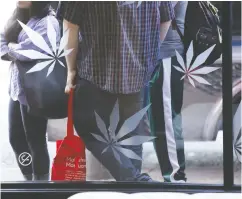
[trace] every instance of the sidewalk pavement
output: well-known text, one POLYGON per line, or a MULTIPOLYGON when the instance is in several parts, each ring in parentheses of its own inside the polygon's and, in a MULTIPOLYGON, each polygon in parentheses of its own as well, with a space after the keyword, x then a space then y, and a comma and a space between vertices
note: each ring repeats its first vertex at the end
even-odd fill
MULTIPOLYGON (((221 184, 223 183, 223 159, 222 146, 220 140, 215 142, 185 142, 186 162, 186 171, 189 183, 221 184)), ((4 150, 1 151, 2 154, 1 169, 1 181, 16 181, 23 180, 22 176, 16 162, 14 155, 10 146, 7 142, 2 143, 2 150, 4 146, 4 150)), ((146 143, 142 146, 144 147, 143 162, 143 166, 142 171, 149 174, 152 178, 159 181, 163 181, 160 170, 158 162, 152 143, 146 143)), ((87 159, 87 180, 113 180, 113 179, 107 170, 91 155, 89 151, 86 151, 87 159)), ((241 164, 238 162, 236 162, 235 167, 235 184, 241 184, 241 164)), ((49 142, 48 145, 51 161, 55 156, 55 142, 49 142)))

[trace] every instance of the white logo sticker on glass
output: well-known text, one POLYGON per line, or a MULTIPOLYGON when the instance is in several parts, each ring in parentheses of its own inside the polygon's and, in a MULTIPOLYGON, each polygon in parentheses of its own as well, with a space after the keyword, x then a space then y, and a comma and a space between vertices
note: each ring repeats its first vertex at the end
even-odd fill
POLYGON ((95 114, 97 125, 102 135, 102 136, 92 133, 92 134, 97 140, 106 144, 106 148, 101 152, 104 153, 110 148, 111 149, 113 153, 115 158, 121 163, 120 153, 128 158, 132 159, 141 160, 143 159, 140 157, 130 149, 122 147, 123 146, 136 146, 141 145, 146 142, 153 140, 156 137, 150 136, 145 136, 137 135, 131 136, 125 139, 121 139, 130 133, 135 130, 144 116, 148 109, 149 109, 150 105, 147 106, 129 118, 125 120, 125 121, 117 134, 116 135, 116 131, 119 121, 119 107, 118 100, 114 106, 114 107, 110 116, 110 125, 108 129, 107 129, 105 124, 104 122, 99 115, 95 112, 95 114))
POLYGON ((40 71, 48 66, 49 66, 47 76, 49 76, 53 70, 56 63, 57 62, 64 67, 66 67, 65 66, 62 61, 59 60, 60 58, 65 56, 69 54, 73 49, 64 50, 65 46, 66 46, 69 34, 69 31, 66 31, 60 41, 59 47, 58 44, 57 37, 57 33, 53 26, 52 21, 51 23, 50 17, 47 17, 47 36, 49 41, 51 45, 51 49, 49 46, 41 35, 24 24, 22 22, 18 21, 23 29, 26 33, 33 44, 38 47, 45 52, 46 53, 44 53, 34 50, 28 49, 30 50, 16 50, 16 52, 20 54, 33 60, 45 60, 40 62, 39 62, 35 65, 29 70, 26 72, 29 73, 40 71))
POLYGON ((237 109, 233 119, 233 127, 234 135, 233 133, 234 141, 233 139, 234 146, 234 150, 237 157, 240 162, 242 162, 242 156, 241 151, 242 153, 241 146, 242 148, 241 137, 241 130, 242 126, 241 117, 241 101, 237 109))
POLYGON ((210 83, 203 78, 198 75, 204 75, 212 72, 220 68, 221 67, 206 67, 208 66, 201 67, 201 66, 206 60, 211 53, 215 46, 215 45, 212 46, 196 57, 196 58, 192 65, 191 62, 194 55, 193 48, 193 42, 191 42, 186 54, 186 65, 181 55, 176 51, 176 54, 177 60, 180 65, 180 67, 176 66, 173 65, 176 70, 182 73, 184 73, 184 76, 180 79, 184 79, 186 76, 193 87, 194 86, 195 87, 194 79, 195 80, 200 83, 204 84, 211 85, 210 83))
POLYGON ((129 5, 133 4, 137 2, 137 8, 141 5, 143 1, 126 1, 120 5, 123 5, 121 6, 129 5))

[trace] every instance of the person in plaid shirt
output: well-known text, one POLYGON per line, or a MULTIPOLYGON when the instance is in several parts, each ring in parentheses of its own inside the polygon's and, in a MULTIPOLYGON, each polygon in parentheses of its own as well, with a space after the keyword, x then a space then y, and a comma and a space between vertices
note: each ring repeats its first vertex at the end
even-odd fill
MULTIPOLYGON (((141 161, 122 156, 122 165, 117 159, 111 149, 103 153, 101 152, 106 148, 106 144, 95 139, 91 133, 101 133, 98 129, 95 117, 95 111, 100 116, 108 127, 111 112, 117 100, 119 104, 119 121, 117 129, 118 131, 125 120, 143 108, 142 95, 141 91, 151 76, 156 65, 159 52, 159 43, 163 40, 170 25, 171 21, 174 17, 174 12, 170 1, 157 2, 145 2, 140 1, 136 2, 125 1, 97 2, 84 2, 70 1, 66 2, 62 2, 59 11, 59 16, 63 17, 63 30, 69 30, 69 35, 66 49, 73 49, 72 53, 66 56, 68 71, 66 90, 67 94, 74 88, 74 123, 76 130, 85 143, 87 148, 109 171, 114 178, 118 181, 152 181, 148 174, 141 174, 141 161)), ((142 145, 138 146, 129 146, 128 148, 132 150, 142 158, 142 145)), ((136 134, 143 134, 142 121, 139 126, 132 132, 132 136, 136 134)))

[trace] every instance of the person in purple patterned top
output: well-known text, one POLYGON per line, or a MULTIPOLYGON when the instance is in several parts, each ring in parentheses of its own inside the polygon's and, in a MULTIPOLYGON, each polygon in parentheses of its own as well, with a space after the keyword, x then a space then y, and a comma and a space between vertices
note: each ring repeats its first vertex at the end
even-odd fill
POLYGON ((10 96, 9 111, 9 137, 10 143, 18 159, 21 153, 26 152, 32 156, 32 163, 27 166, 22 166, 18 161, 20 169, 26 180, 49 180, 49 157, 46 140, 46 134, 47 120, 44 118, 34 116, 29 114, 27 108, 27 102, 24 93, 18 67, 15 61, 30 61, 32 60, 14 51, 17 50, 27 50, 31 49, 41 51, 38 47, 34 45, 22 28, 17 20, 21 21, 33 30, 39 33, 50 46, 47 36, 47 16, 49 17, 57 33, 57 41, 60 41, 59 21, 53 15, 53 11, 50 6, 50 2, 46 1, 18 1, 17 6, 12 16, 7 23, 4 32, 1 33, 1 59, 8 61, 11 61, 10 70, 10 81, 9 92, 10 96))

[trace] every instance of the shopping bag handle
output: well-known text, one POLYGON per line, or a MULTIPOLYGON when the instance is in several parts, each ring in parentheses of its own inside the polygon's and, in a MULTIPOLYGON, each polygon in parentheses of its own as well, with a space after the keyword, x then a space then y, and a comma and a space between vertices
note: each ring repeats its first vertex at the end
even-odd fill
POLYGON ((67 137, 75 135, 74 134, 73 119, 73 94, 74 96, 73 91, 73 89, 71 89, 69 94, 68 105, 68 112, 67 127, 67 137))

